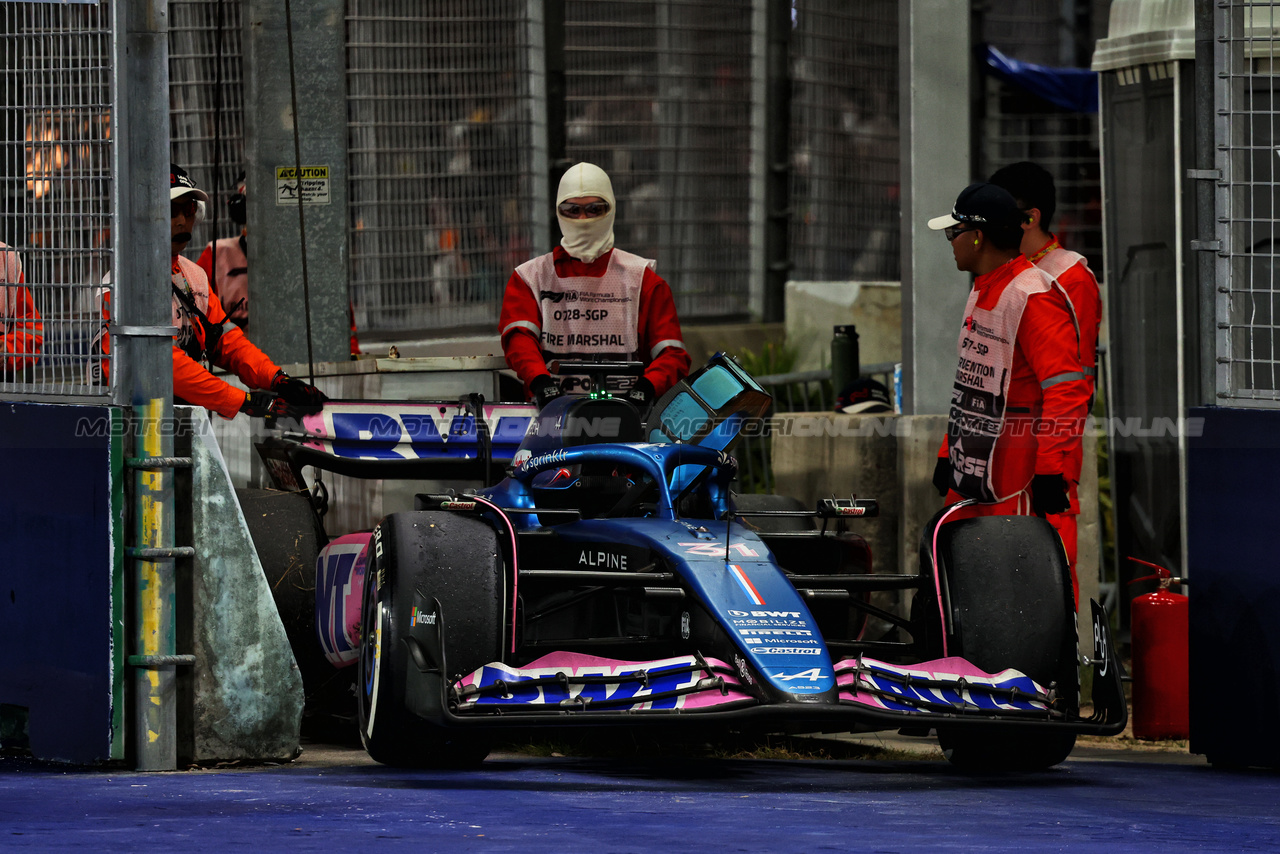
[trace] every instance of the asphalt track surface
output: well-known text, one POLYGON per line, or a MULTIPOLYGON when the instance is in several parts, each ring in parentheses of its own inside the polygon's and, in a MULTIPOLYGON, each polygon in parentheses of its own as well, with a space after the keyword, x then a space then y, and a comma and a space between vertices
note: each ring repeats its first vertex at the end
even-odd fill
POLYGON ((374 765, 357 749, 319 748, 289 766, 151 773, 71 770, 0 757, 0 850, 160 850, 365 851, 399 847, 425 852, 670 852, 709 848, 718 852, 1125 851, 1280 851, 1280 772, 1215 770, 1198 757, 1081 750, 1055 769, 1035 773, 975 776, 953 771, 940 756, 910 760, 608 759, 544 758, 502 753, 470 772, 403 771, 374 765))

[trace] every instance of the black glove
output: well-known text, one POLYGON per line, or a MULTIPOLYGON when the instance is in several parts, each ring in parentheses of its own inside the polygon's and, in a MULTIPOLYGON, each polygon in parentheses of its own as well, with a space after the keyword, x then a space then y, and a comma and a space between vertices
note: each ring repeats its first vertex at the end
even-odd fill
POLYGON ((1031 500, 1033 513, 1041 517, 1063 513, 1070 508, 1067 483, 1062 474, 1038 474, 1033 477, 1031 484, 1031 500))
POLYGON ((279 418, 300 418, 302 413, 283 398, 271 392, 258 390, 248 393, 239 411, 253 417, 260 417, 265 419, 269 422, 279 418))
POLYGON ((932 478, 932 482, 941 497, 945 497, 952 486, 952 468, 948 457, 938 457, 932 478))
POLYGON ((643 414, 656 396, 656 390, 651 381, 641 376, 626 394, 626 398, 634 404, 643 414))
POLYGON ((305 414, 318 412, 329 398, 316 387, 312 385, 291 377, 280 370, 272 380, 270 390, 305 414))
POLYGON ((536 377, 529 383, 533 401, 541 409, 549 402, 563 394, 559 385, 548 373, 536 377))

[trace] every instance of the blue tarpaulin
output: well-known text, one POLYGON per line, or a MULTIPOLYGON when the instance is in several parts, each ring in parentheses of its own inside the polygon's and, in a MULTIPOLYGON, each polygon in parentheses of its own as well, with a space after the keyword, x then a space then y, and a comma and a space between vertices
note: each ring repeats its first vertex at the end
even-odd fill
POLYGON ((996 48, 988 45, 985 49, 985 64, 988 71, 998 78, 1044 99, 1065 110, 1081 113, 1098 113, 1098 96, 1097 73, 1087 69, 1050 67, 1023 62, 1006 56, 996 48))

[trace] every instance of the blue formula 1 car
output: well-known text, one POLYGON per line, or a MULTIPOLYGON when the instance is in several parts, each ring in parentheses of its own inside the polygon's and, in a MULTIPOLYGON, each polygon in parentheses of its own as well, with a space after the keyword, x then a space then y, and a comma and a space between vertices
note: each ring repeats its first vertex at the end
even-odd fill
MULTIPOLYGON (((733 360, 719 356, 662 397, 645 424, 629 401, 605 396, 558 398, 531 419, 503 480, 471 493, 418 494, 414 510, 389 514, 372 530, 335 538, 319 553, 314 624, 329 662, 357 668, 358 726, 371 757, 394 766, 464 765, 484 759, 491 739, 504 730, 573 726, 677 726, 792 733, 891 730, 938 737, 951 763, 974 769, 1031 769, 1052 766, 1071 753, 1077 733, 1114 734, 1123 730, 1127 715, 1106 612, 1093 602, 1093 715, 1080 717, 1076 620, 1065 554, 1051 526, 1036 517, 990 517, 947 522, 948 510, 935 517, 922 536, 918 573, 874 572, 868 547, 849 526, 878 512, 874 500, 824 500, 811 510, 783 497, 734 494, 736 463, 730 452, 742 426, 764 416, 770 398, 733 360), (909 616, 871 605, 870 593, 883 590, 913 591, 909 616), (871 618, 893 630, 868 637, 871 618)), ((356 431, 370 460, 340 448, 342 404, 334 404, 307 433, 274 447, 278 461, 361 470, 366 477, 399 470, 422 454, 406 450, 425 429, 402 413, 356 431)), ((429 436, 485 436, 486 409, 476 405, 471 428, 432 423, 429 436)), ((490 468, 493 446, 463 453, 454 463, 490 468)))

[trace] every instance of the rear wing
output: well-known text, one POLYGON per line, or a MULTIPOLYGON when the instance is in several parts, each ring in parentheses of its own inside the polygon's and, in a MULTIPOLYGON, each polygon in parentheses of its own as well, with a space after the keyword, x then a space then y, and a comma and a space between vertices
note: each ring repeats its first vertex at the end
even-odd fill
POLYGON ((364 478, 473 479, 488 485, 510 462, 538 411, 535 405, 527 403, 486 403, 481 395, 469 395, 458 400, 404 401, 368 400, 329 400, 320 413, 302 417, 276 435, 254 445, 279 489, 304 489, 300 468, 310 466, 344 476, 364 478))

